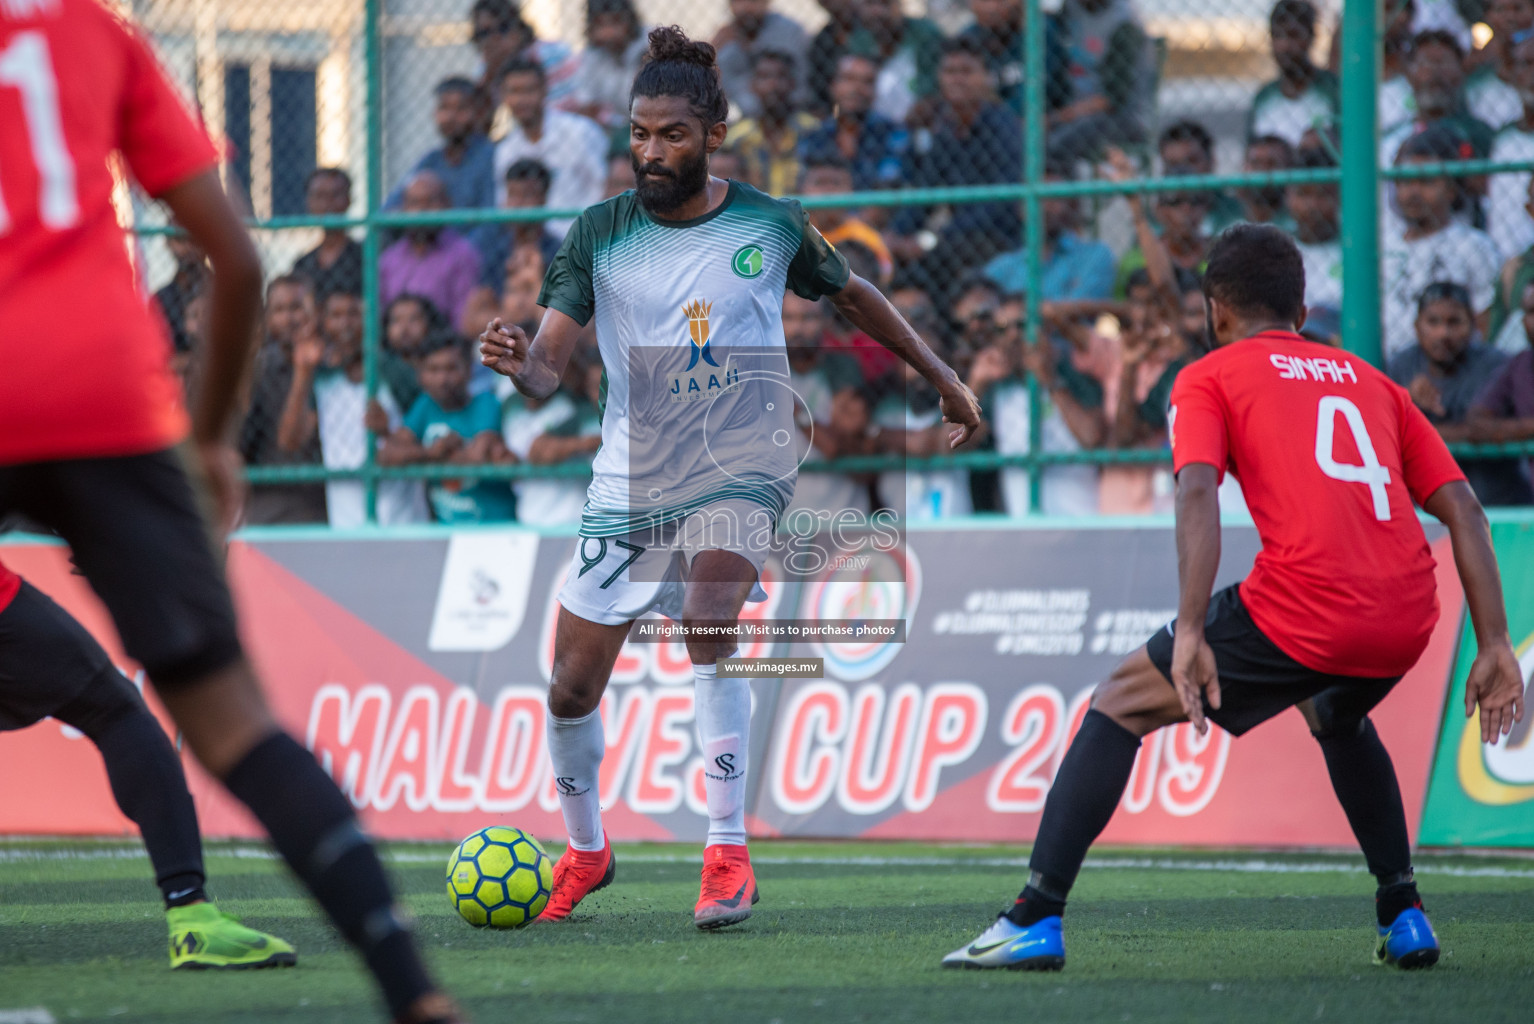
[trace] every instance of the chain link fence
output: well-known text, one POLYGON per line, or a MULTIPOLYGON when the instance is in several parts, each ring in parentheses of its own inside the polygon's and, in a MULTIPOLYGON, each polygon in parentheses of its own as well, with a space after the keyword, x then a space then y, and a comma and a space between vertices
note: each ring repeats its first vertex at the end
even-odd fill
MULTIPOLYGON (((552 399, 530 402, 477 362, 469 342, 492 316, 535 330, 539 285, 576 212, 633 186, 626 103, 650 26, 673 23, 715 44, 730 108, 729 132, 711 170, 776 195, 801 195, 813 222, 863 278, 874 281, 981 398, 987 427, 967 451, 948 455, 933 391, 824 305, 787 296, 783 315, 802 420, 800 502, 862 509, 900 507, 912 518, 980 513, 1131 514, 1171 510, 1165 405, 1175 373, 1208 346, 1198 274, 1213 235, 1238 220, 1273 223, 1294 234, 1306 262, 1310 336, 1379 359, 1453 442, 1502 444, 1459 451, 1487 503, 1531 503, 1525 441, 1534 436, 1534 382, 1524 310, 1533 318, 1534 4, 1525 0, 1386 0, 1374 21, 1382 52, 1380 84, 1366 95, 1378 110, 1378 168, 1361 187, 1378 210, 1343 209, 1341 0, 973 0, 713 0, 265 0, 137 0, 130 8, 226 150, 225 181, 251 217, 268 272, 266 323, 239 442, 254 483, 248 523, 505 521, 554 526, 578 521, 590 459, 600 440, 601 363, 588 336, 552 399), (1376 220, 1379 313, 1356 314, 1373 290, 1342 282, 1347 247, 1366 235, 1376 220)), ((144 275, 168 319, 190 388, 196 389, 204 262, 151 205, 134 209, 144 275)))

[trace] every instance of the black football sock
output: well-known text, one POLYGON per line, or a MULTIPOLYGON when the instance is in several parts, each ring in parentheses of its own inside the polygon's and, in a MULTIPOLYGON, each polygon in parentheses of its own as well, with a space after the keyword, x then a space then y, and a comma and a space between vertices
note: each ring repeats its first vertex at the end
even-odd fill
POLYGON ((131 683, 114 669, 109 669, 52 716, 84 733, 96 746, 104 762, 114 799, 123 814, 138 825, 167 908, 206 900, 204 867, 197 817, 179 757, 165 733, 131 683))
MULTIPOLYGON (((1022 927, 1026 927, 1051 916, 1063 916, 1066 904, 1063 898, 1048 894, 1035 887, 1032 878, 1005 916, 1014 923, 1022 927)), ((1040 879, 1041 884, 1049 884, 1040 879)))
POLYGON ((1382 885, 1377 888, 1375 900, 1378 925, 1388 928, 1402 912, 1411 908, 1424 909, 1414 879, 1390 884, 1382 885))
POLYGON ((1125 790, 1141 740, 1105 714, 1089 709, 1078 733, 1067 752, 1048 796, 1030 859, 1031 879, 1008 915, 1015 923, 1026 924, 1061 911, 1089 848, 1109 822, 1125 790))
MULTIPOLYGON (((1371 721, 1366 716, 1357 726, 1315 736, 1323 753, 1334 791, 1364 854, 1368 868, 1383 889, 1411 881, 1410 847, 1404 808, 1396 775, 1389 755, 1371 721)), ((1381 923, 1388 924, 1383 918, 1386 907, 1380 904, 1381 923)))
POLYGON ((359 950, 383 992, 392 1015, 398 1016, 421 996, 436 990, 404 923, 395 910, 390 885, 378 856, 356 821, 352 807, 310 753, 284 732, 278 732, 257 744, 223 781, 231 793, 247 805, 270 834, 274 847, 312 893, 346 939, 359 950))

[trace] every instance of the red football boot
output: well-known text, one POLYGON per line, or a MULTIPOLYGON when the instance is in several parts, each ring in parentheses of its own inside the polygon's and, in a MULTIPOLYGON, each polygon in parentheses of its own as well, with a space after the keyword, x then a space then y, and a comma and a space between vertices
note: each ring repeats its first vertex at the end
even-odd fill
POLYGON ((760 899, 746 846, 714 845, 705 848, 699 901, 695 907, 694 920, 699 929, 715 929, 739 923, 752 916, 752 906, 760 899))
POLYGON ((601 851, 581 851, 569 846, 553 869, 552 895, 537 921, 561 921, 567 918, 583 898, 613 882, 615 871, 615 861, 610 842, 604 832, 604 845, 601 851))

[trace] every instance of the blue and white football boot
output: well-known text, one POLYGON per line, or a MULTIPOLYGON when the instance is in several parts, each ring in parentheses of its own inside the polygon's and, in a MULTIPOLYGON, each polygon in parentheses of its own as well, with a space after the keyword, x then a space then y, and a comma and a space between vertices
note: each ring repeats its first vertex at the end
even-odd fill
POLYGON ((1065 963, 1061 916, 1047 917, 1027 927, 1019 926, 1002 913, 993 925, 971 943, 943 957, 942 966, 946 968, 1000 968, 1016 970, 1053 971, 1062 969, 1065 963))
POLYGON ((1436 963, 1440 955, 1440 946, 1425 914, 1420 907, 1409 907, 1401 912, 1389 927, 1378 927, 1378 941, 1373 960, 1378 965, 1391 965, 1406 970, 1428 967, 1436 963))

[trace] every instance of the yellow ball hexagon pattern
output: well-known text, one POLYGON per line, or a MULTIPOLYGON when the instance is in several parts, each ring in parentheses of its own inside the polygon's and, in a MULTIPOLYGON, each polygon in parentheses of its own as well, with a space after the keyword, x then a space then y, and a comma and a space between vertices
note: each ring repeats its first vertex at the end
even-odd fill
POLYGON ((460 914, 468 923, 477 927, 484 927, 488 922, 488 914, 485 908, 470 898, 458 900, 457 909, 460 914))
POLYGON ((489 922, 492 927, 499 928, 514 928, 526 923, 528 919, 528 915, 521 907, 514 904, 508 904, 497 908, 491 912, 489 922))
POLYGON ((471 896, 480 880, 479 874, 472 861, 464 861, 456 864, 449 881, 449 889, 457 896, 471 896))
POLYGON ((476 859, 482 876, 488 878, 503 878, 509 874, 515 865, 511 848, 503 845, 494 844, 481 851, 476 859))
POLYGON ((500 881, 486 880, 481 882, 475 894, 476 900, 487 908, 495 908, 506 900, 505 891, 500 881))
POLYGON ((540 881, 537 871, 532 866, 520 866, 506 878, 505 887, 511 900, 518 903, 527 904, 539 895, 540 881))
POLYGON ((456 909, 467 922, 477 927, 514 928, 523 926, 538 916, 547 905, 552 884, 553 861, 533 837, 517 829, 501 826, 491 826, 466 838, 450 858, 446 878, 446 887, 456 909))

